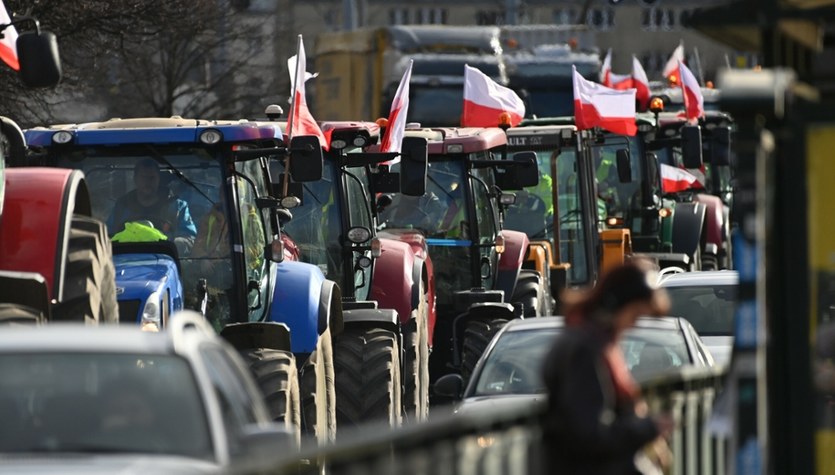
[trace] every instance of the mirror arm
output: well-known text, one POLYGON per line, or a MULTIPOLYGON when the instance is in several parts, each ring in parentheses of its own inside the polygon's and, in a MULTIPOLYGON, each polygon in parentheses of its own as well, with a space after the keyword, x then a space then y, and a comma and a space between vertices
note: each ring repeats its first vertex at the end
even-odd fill
POLYGON ((34 24, 36 34, 40 34, 40 27, 39 22, 35 17, 30 16, 31 12, 31 6, 25 15, 17 16, 10 23, 4 24, 0 24, 0 37, 3 37, 3 31, 7 28, 11 26, 17 26, 24 23, 30 22, 34 24))

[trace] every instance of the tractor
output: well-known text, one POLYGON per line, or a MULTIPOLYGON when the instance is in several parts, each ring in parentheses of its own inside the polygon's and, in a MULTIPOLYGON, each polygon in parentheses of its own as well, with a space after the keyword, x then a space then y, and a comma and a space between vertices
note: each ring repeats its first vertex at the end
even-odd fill
POLYGON ((429 363, 431 381, 452 370, 468 378, 490 339, 509 319, 528 316, 539 316, 550 312, 549 276, 532 269, 522 269, 522 263, 529 252, 528 239, 524 233, 501 229, 501 214, 503 207, 513 203, 514 195, 503 191, 536 185, 538 178, 533 152, 515 154, 512 159, 505 160, 507 137, 501 128, 415 128, 406 130, 406 137, 425 138, 429 143, 429 156, 427 192, 420 196, 399 195, 392 197, 382 194, 377 200, 380 228, 388 232, 396 230, 418 231, 424 235, 434 266, 436 288, 437 319, 432 336, 434 344, 429 363))
POLYGON ((34 128, 25 132, 30 148, 29 161, 45 166, 74 168, 85 171, 89 181, 91 214, 100 219, 112 219, 118 200, 136 185, 136 174, 149 163, 158 170, 159 191, 169 200, 177 200, 178 219, 196 223, 197 237, 193 242, 175 236, 176 228, 152 215, 135 214, 128 223, 115 223, 110 231, 119 242, 114 248, 123 322, 157 323, 164 330, 169 312, 185 307, 202 312, 217 331, 242 353, 259 383, 273 418, 322 441, 332 439, 335 434, 332 337, 343 328, 340 288, 314 265, 291 261, 293 245, 280 235, 280 225, 289 217, 271 186, 269 162, 294 158, 294 163, 305 163, 308 175, 294 174, 296 182, 315 181, 321 177, 322 152, 317 137, 297 137, 287 146, 275 126, 246 122, 170 118, 114 119, 102 122, 34 128))
MULTIPOLYGON (((330 139, 330 148, 325 154, 323 180, 306 184, 288 183, 287 192, 280 197, 298 197, 299 205, 291 210, 293 217, 285 226, 284 231, 299 247, 301 260, 318 266, 342 287, 344 331, 334 339, 337 398, 337 420, 340 427, 381 418, 397 425, 403 415, 410 422, 426 419, 428 412, 428 360, 431 342, 430 333, 435 321, 432 264, 421 236, 415 233, 377 233, 373 197, 383 193, 423 195, 426 185, 426 140, 421 138, 404 139, 402 155, 366 152, 380 141, 380 126, 369 122, 323 122, 322 129, 330 139), (389 172, 388 166, 379 164, 398 159, 402 168, 400 174, 389 172)), ((277 188, 283 187, 284 164, 274 161, 273 179, 278 178, 277 188)))
MULTIPOLYGON (((21 128, 11 119, 1 117, 0 122, 0 321, 7 323, 38 323, 46 321, 71 321, 91 324, 119 322, 110 242, 104 223, 94 217, 87 182, 81 172, 70 169, 47 169, 26 167, 26 142, 21 128)), ((3 29, 26 22, 34 23, 36 31, 20 33, 16 42, 22 83, 30 87, 51 87, 59 82, 61 72, 55 35, 39 30, 37 21, 32 18, 19 18, 10 24, 2 25, 3 29)))

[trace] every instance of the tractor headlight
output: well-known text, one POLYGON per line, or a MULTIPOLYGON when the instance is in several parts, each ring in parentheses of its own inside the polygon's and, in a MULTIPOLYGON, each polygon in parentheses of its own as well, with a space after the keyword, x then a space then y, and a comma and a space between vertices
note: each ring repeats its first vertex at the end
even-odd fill
POLYGON ((206 129, 200 133, 199 138, 200 142, 207 145, 213 145, 219 143, 223 138, 223 134, 219 130, 213 129, 206 129))
POLYGON ((73 134, 68 131, 59 131, 52 135, 52 141, 57 144, 65 144, 70 143, 73 139, 73 134))
POLYGON ((161 302, 160 294, 156 291, 149 294, 144 307, 140 324, 143 325, 152 323, 159 326, 161 319, 161 310, 160 306, 161 302))

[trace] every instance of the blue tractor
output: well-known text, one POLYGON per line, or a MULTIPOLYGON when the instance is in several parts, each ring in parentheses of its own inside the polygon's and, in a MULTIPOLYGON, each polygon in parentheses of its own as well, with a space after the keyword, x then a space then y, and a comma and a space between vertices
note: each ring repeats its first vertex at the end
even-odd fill
POLYGON ((287 145, 273 126, 240 121, 189 120, 176 118, 115 119, 102 122, 26 130, 30 162, 35 165, 81 169, 87 174, 93 216, 108 222, 113 243, 121 321, 166 328, 168 315, 181 308, 190 308, 202 312, 219 333, 231 341, 247 359, 275 419, 325 441, 335 435, 335 399, 331 337, 343 327, 339 287, 316 266, 288 260, 280 225, 290 215, 274 197, 269 172, 271 162, 292 156, 306 167, 299 173, 290 161, 290 174, 296 182, 316 181, 321 177, 322 149, 316 137, 298 137, 287 145), (133 192, 141 205, 144 167, 156 171, 157 191, 166 201, 167 212, 152 213, 124 198, 133 192), (136 206, 141 212, 126 212, 136 206))

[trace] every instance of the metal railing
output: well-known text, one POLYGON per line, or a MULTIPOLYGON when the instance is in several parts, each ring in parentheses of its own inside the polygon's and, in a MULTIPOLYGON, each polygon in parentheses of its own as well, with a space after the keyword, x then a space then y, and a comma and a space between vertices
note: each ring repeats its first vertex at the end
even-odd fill
MULTIPOLYGON (((545 401, 526 401, 511 407, 458 414, 435 411, 428 422, 404 426, 392 431, 384 424, 362 426, 348 431, 343 429, 335 443, 323 446, 305 445, 297 456, 289 457, 275 470, 280 474, 319 473, 320 466, 325 466, 330 474, 369 474, 378 475, 394 473, 411 475, 544 474, 542 459, 541 426, 546 410, 545 401)), ((726 441, 708 432, 708 424, 725 375, 725 368, 707 369, 689 368, 642 382, 642 391, 651 409, 658 411, 666 410, 671 412, 677 423, 670 440, 673 459, 671 474, 724 474, 726 466, 726 441)))

